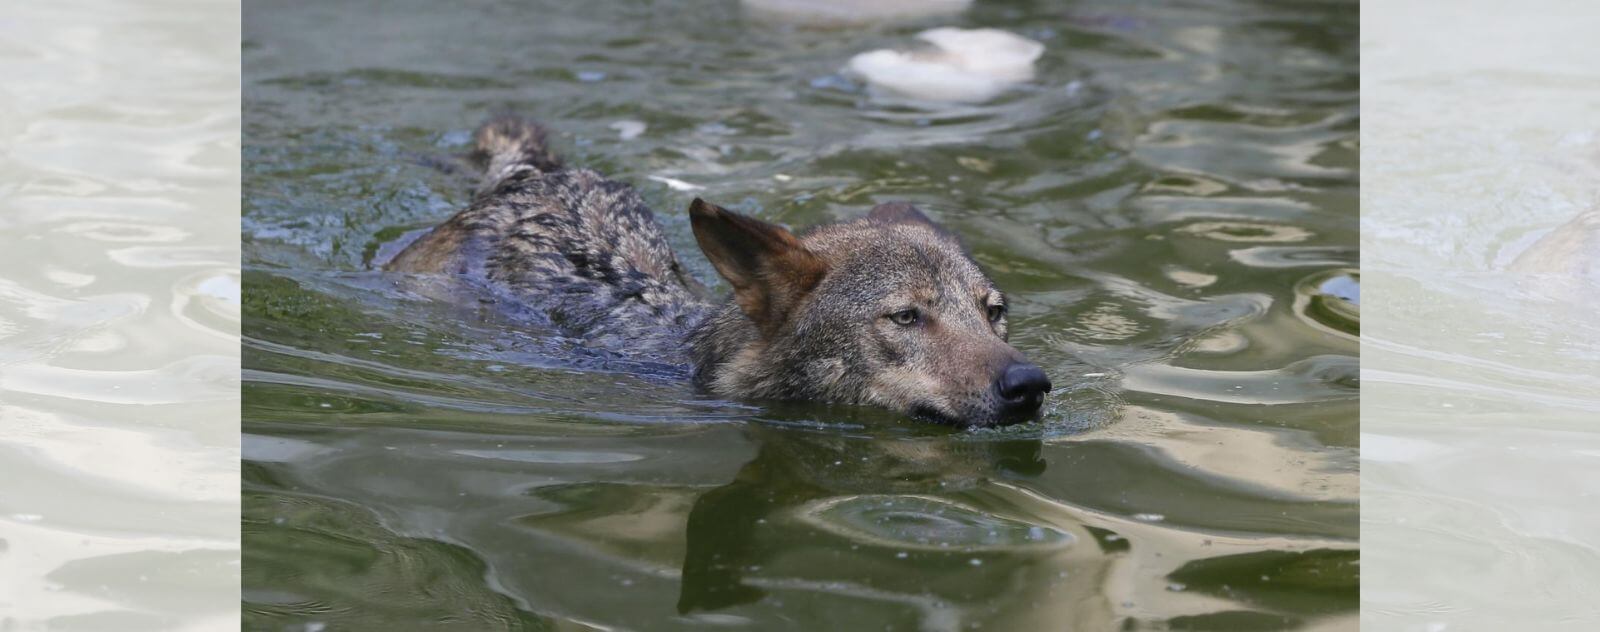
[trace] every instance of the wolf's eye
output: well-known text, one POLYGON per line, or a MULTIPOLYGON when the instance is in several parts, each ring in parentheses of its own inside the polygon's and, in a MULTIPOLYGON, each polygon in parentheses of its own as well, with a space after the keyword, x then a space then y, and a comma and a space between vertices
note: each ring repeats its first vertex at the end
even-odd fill
POLYGON ((893 322, 899 325, 906 326, 914 325, 920 321, 920 315, 917 309, 905 309, 890 314, 889 317, 893 322))
POLYGON ((987 308, 987 315, 989 322, 994 323, 998 322, 1001 318, 1005 316, 1007 309, 1004 305, 992 305, 987 308))

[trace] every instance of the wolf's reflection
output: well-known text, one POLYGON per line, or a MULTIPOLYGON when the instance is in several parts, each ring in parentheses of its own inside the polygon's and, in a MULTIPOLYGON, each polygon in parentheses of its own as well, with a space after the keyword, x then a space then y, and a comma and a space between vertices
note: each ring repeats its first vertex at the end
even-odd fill
POLYGON ((754 603, 781 589, 788 601, 816 591, 865 598, 902 612, 908 604, 921 612, 921 619, 963 620, 969 616, 1018 624, 1039 620, 1109 623, 1110 611, 1101 588, 1109 563, 1093 536, 1079 524, 1041 518, 1029 505, 1038 501, 993 482, 1034 477, 1045 470, 1041 441, 1032 439, 982 441, 960 436, 866 437, 766 426, 750 427, 760 449, 730 483, 700 495, 689 514, 678 610, 683 614, 754 603), (1015 612, 1001 612, 1017 603, 1030 606, 1015 612))

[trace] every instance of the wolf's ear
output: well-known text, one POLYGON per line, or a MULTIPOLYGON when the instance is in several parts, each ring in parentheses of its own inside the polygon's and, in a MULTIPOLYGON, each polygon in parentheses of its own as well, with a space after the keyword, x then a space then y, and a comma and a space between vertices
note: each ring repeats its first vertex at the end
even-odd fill
POLYGON ((890 224, 903 223, 924 225, 945 236, 953 236, 914 206, 907 202, 889 202, 875 206, 867 215, 868 219, 879 223, 890 224))
POLYGON ((790 310, 819 283, 827 270, 826 263, 805 248, 792 233, 780 226, 735 213, 696 198, 689 209, 693 231, 699 246, 718 272, 733 287, 735 299, 745 314, 766 334, 782 324, 790 310))
POLYGON ((913 205, 907 202, 889 202, 876 205, 868 214, 869 219, 883 223, 920 223, 936 226, 934 222, 913 205))

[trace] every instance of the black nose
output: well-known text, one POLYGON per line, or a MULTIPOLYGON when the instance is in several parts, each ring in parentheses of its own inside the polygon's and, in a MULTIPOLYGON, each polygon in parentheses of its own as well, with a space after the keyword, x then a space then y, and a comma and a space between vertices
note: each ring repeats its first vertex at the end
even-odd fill
POLYGON ((1005 369, 996 383, 997 392, 1007 413, 1014 415, 1033 413, 1041 407, 1045 395, 1052 387, 1051 382, 1041 369, 1034 365, 1020 362, 1012 364, 1005 369))

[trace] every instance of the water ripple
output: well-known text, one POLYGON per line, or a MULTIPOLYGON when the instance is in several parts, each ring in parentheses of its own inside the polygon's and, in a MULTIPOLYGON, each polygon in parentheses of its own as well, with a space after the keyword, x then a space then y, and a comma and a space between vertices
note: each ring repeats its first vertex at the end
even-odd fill
POLYGON ((159 0, 134 3, 70 0, 0 6, 0 214, 7 247, 0 262, 0 478, 6 481, 0 504, 1 627, 188 630, 237 628, 239 578, 237 417, 239 404, 238 291, 215 279, 238 278, 237 240, 238 8, 159 0))

